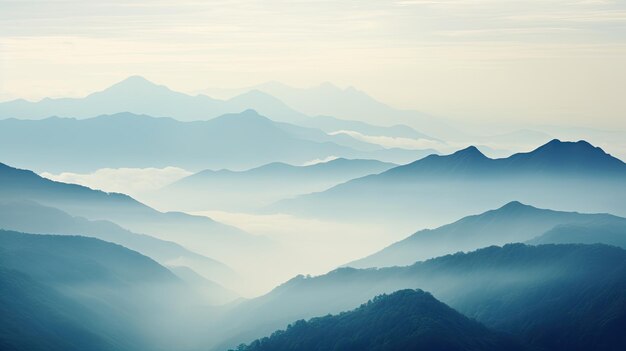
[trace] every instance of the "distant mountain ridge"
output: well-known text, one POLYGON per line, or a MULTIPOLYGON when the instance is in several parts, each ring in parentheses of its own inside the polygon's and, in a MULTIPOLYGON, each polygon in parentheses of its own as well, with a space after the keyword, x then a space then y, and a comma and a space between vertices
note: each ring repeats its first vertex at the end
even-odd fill
MULTIPOLYGON (((371 255, 347 264, 347 266, 358 268, 400 266, 410 265, 418 261, 461 251, 469 251, 488 246, 512 243, 527 242, 559 226, 579 225, 587 228, 599 224, 618 225, 626 230, 626 218, 619 217, 606 214, 584 214, 540 209, 515 201, 507 204, 495 210, 491 210, 480 214, 466 217, 452 223, 433 229, 422 230, 371 255)), ((578 241, 568 241, 564 236, 559 243, 570 243, 578 241)), ((587 243, 604 242, 598 238, 599 242, 589 239, 587 243)), ((622 234, 626 240, 626 231, 622 234)))
POLYGON ((244 171, 218 170, 220 171, 205 170, 183 178, 165 187, 156 195, 152 197, 158 202, 163 202, 184 210, 223 210, 230 209, 240 211, 244 210, 251 211, 257 210, 278 200, 325 189, 340 183, 369 174, 377 174, 397 165, 374 160, 350 159, 338 158, 326 162, 322 162, 311 165, 297 166, 276 162, 244 171))
POLYGON ((40 171, 55 172, 82 172, 105 168, 131 167, 136 168, 177 166, 191 171, 205 169, 245 169, 273 162, 300 164, 313 160, 331 157, 362 158, 373 158, 396 163, 407 163, 437 151, 430 150, 387 149, 343 135, 332 136, 316 129, 275 122, 253 110, 247 110, 240 113, 223 115, 207 121, 182 122, 169 118, 157 118, 129 113, 122 113, 79 120, 68 118, 48 118, 41 120, 20 120, 14 119, 0 120, 0 158, 5 162, 40 171))
POLYGON ((383 217, 387 219, 393 218, 403 231, 418 227, 429 227, 438 226, 471 213, 481 212, 514 200, 547 208, 557 208, 590 213, 609 212, 626 217, 626 163, 584 141, 564 142, 556 139, 527 153, 519 153, 503 159, 492 159, 485 156, 475 147, 469 147, 449 155, 431 155, 406 165, 398 166, 380 174, 363 177, 338 185, 323 192, 300 196, 294 199, 281 201, 269 208, 273 211, 282 211, 302 215, 343 219, 357 216, 374 220, 383 217))
POLYGON ((162 85, 157 85, 139 76, 131 76, 101 91, 90 94, 83 98, 63 98, 55 99, 47 98, 34 103, 24 100, 17 100, 0 103, 0 118, 15 118, 40 119, 52 116, 86 118, 104 114, 114 114, 124 112, 153 115, 159 117, 173 117, 182 121, 205 120, 229 113, 238 113, 250 108, 258 110, 262 113, 270 115, 277 120, 291 122, 306 119, 305 115, 290 108, 272 96, 261 92, 249 93, 224 101, 215 99, 202 95, 193 96, 173 91, 162 85))
POLYGON ((528 175, 546 173, 558 173, 563 174, 586 173, 590 175, 626 175, 626 164, 622 161, 585 141, 571 142, 565 142, 555 139, 530 152, 524 153, 517 153, 507 158, 497 159, 488 158, 475 147, 471 146, 446 156, 433 155, 406 165, 395 168, 384 175, 389 177, 406 175, 413 177, 426 176, 430 173, 439 176, 455 176, 478 175, 487 177, 508 174, 517 174, 528 175))

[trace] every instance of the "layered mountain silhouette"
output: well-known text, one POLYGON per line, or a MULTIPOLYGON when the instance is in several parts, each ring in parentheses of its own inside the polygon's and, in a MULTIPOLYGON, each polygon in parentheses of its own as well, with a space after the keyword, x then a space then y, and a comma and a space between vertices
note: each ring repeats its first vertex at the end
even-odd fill
POLYGON ((31 201, 47 206, 59 209, 73 216, 83 217, 90 220, 109 220, 134 232, 147 234, 163 240, 173 241, 187 247, 192 247, 198 252, 228 264, 237 260, 236 254, 246 256, 262 247, 268 248, 271 244, 268 239, 250 234, 236 228, 219 223, 207 217, 190 215, 178 212, 160 212, 135 200, 127 195, 116 193, 107 193, 78 185, 56 182, 41 177, 31 171, 13 168, 0 163, 0 196, 4 202, 31 201))
POLYGON ((457 137, 463 134, 449 125, 446 121, 439 117, 434 117, 418 111, 396 109, 377 100, 363 92, 353 87, 341 88, 329 82, 308 88, 296 88, 277 82, 269 82, 251 87, 238 89, 238 93, 254 91, 260 91, 271 95, 279 99, 291 107, 310 116, 333 116, 338 118, 365 122, 377 125, 389 126, 397 124, 407 124, 429 134, 444 138, 457 137))
POLYGON ((512 340, 489 330, 479 323, 466 317, 437 300, 430 294, 420 290, 403 290, 387 295, 381 295, 351 311, 332 316, 320 317, 305 321, 301 320, 289 325, 286 330, 273 333, 270 337, 257 340, 246 347, 239 347, 238 350, 253 351, 312 351, 335 350, 340 351, 363 350, 391 350, 518 350, 524 349, 512 340))
POLYGON ((112 222, 104 220, 91 221, 81 217, 75 217, 55 208, 41 205, 31 201, 18 201, 14 202, 0 202, 0 229, 39 234, 80 235, 94 237, 106 241, 118 244, 147 256, 166 266, 189 266, 206 277, 227 286, 239 285, 237 273, 221 262, 193 252, 173 242, 161 240, 147 235, 133 233, 112 222))
POLYGON ((378 295, 404 289, 422 289, 431 292, 435 297, 468 317, 473 318, 494 330, 515 335, 536 348, 548 350, 619 350, 626 345, 626 338, 622 331, 626 316, 626 305, 622 297, 626 288, 626 251, 613 246, 576 244, 527 246, 522 244, 511 244, 503 247, 489 247, 469 253, 457 253, 417 263, 411 266, 376 269, 342 268, 318 277, 296 277, 266 295, 241 304, 232 311, 233 320, 225 319, 219 334, 223 337, 231 335, 226 344, 255 339, 294 321, 353 309, 366 300, 378 295))
POLYGON ((172 273, 152 260, 126 248, 92 238, 73 236, 34 235, 0 230, 0 287, 0 296, 2 309, 0 329, 0 343, 4 349, 55 350, 149 350, 166 350, 182 340, 175 336, 185 328, 177 326, 178 317, 200 302, 189 291, 185 284, 172 273))
POLYGON ((436 152, 432 150, 387 149, 373 144, 362 142, 345 135, 328 135, 320 130, 275 122, 250 109, 241 113, 222 115, 207 121, 182 122, 169 118, 157 118, 129 113, 122 113, 79 120, 71 118, 49 118, 37 121, 12 119, 0 120, 0 157, 6 162, 38 171, 57 172, 85 172, 103 168, 131 167, 135 168, 176 166, 190 170, 217 169, 246 169, 274 162, 301 164, 314 160, 335 157, 380 159, 396 163, 406 163, 436 152))
POLYGON ((519 242, 540 243, 597 243, 614 244, 626 238, 626 218, 603 214, 584 214, 573 212, 562 212, 537 208, 515 201, 507 204, 500 208, 477 215, 465 217, 453 223, 430 230, 422 230, 371 255, 347 265, 355 268, 405 266, 419 261, 460 251, 469 251, 488 246, 519 242), (585 241, 579 234, 571 232, 572 226, 587 233, 585 241), (603 227, 602 233, 593 233, 603 227), (541 235, 543 239, 534 239, 541 235))
POLYGON ((229 113, 237 113, 252 108, 271 116, 277 120, 294 122, 305 119, 305 115, 290 108, 276 98, 259 91, 249 92, 225 101, 214 99, 203 95, 193 96, 173 91, 162 85, 157 85, 139 76, 132 76, 101 91, 93 93, 83 98, 63 98, 55 99, 47 98, 34 103, 22 99, 6 102, 0 104, 0 117, 5 118, 40 119, 52 116, 87 118, 104 114, 114 114, 122 112, 151 115, 159 117, 172 117, 183 121, 200 120, 205 120, 229 113))
POLYGON ((245 171, 214 170, 205 170, 179 180, 161 190, 157 196, 160 202, 166 202, 181 209, 208 210, 251 210, 261 208, 278 200, 325 189, 340 183, 369 174, 376 174, 387 170, 397 165, 373 160, 352 160, 341 158, 306 166, 295 166, 283 163, 273 163, 245 171))
POLYGON ((322 192, 287 200, 274 206, 273 210, 317 216, 327 216, 345 218, 363 217, 392 219, 416 226, 436 226, 471 213, 481 212, 513 200, 517 200, 548 208, 560 208, 585 212, 608 212, 626 216, 626 163, 583 141, 569 142, 554 140, 528 153, 519 153, 503 159, 491 159, 485 156, 475 147, 470 147, 449 155, 432 155, 403 166, 396 167, 380 174, 356 179, 322 192))

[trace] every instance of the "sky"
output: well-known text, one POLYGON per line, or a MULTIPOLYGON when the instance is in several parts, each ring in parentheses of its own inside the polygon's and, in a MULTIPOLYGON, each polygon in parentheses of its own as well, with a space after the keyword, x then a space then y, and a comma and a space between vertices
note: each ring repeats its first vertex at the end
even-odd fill
POLYGON ((328 81, 343 87, 353 86, 390 105, 471 122, 541 123, 626 130, 626 98, 626 0, 472 0, 322 1, 291 0, 245 1, 236 0, 198 1, 90 1, 60 0, 56 1, 0 0, 0 101, 17 98, 38 99, 45 97, 80 96, 102 89, 131 75, 139 75, 179 91, 192 92, 208 88, 237 88, 272 81, 279 81, 297 87, 309 87, 328 81))

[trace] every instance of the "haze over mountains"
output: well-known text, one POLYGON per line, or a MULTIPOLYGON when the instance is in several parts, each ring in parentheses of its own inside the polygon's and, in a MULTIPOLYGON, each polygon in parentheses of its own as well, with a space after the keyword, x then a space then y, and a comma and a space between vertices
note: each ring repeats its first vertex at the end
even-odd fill
MULTIPOLYGON (((159 212, 123 194, 106 193, 78 185, 55 182, 38 176, 32 172, 13 168, 0 163, 0 194, 5 202, 18 202, 29 201, 55 208, 75 216, 80 216, 92 221, 111 221, 134 232, 148 234, 161 240, 172 241, 187 247, 193 247, 194 251, 226 263, 235 269, 247 267, 248 260, 253 260, 269 253, 258 249, 262 247, 271 252, 272 242, 266 238, 250 234, 236 228, 222 224, 204 216, 193 216, 179 212, 159 212)), ((206 263, 204 258, 196 257, 188 252, 180 258, 179 264, 187 264, 193 267, 203 267, 206 263)), ((90 233, 97 224, 82 222, 91 228, 86 234, 90 233)), ((225 282, 224 277, 213 276, 213 278, 225 282)), ((229 282, 237 281, 237 277, 230 277, 229 282)), ((66 232, 71 226, 64 226, 62 231, 66 232)), ((124 240, 130 240, 129 235, 125 234, 124 240)), ((142 246, 142 251, 151 249, 142 246)), ((115 234, 109 229, 108 235, 115 234)), ((40 231, 42 228, 30 228, 40 231)), ((118 233, 120 228, 114 228, 118 233)))
POLYGON ((339 350, 347 351, 359 349, 410 350, 519 350, 524 349, 509 337, 492 332, 475 321, 464 316, 438 301, 431 295, 422 291, 403 290, 387 295, 381 295, 352 311, 342 313, 338 315, 315 318, 307 322, 302 320, 289 325, 286 330, 273 333, 270 337, 254 341, 242 350, 249 351, 263 350, 282 351, 292 350, 305 351, 339 350))
POLYGON ((465 217, 453 223, 433 229, 422 230, 367 257, 347 264, 348 266, 358 268, 400 266, 406 266, 422 260, 462 251, 471 251, 482 247, 519 242, 540 243, 604 243, 614 245, 626 241, 626 219, 608 214, 586 214, 540 209, 514 201, 507 204, 500 208, 477 215, 465 217), (578 236, 571 232, 579 232, 578 236), (583 232, 589 233, 586 237, 583 232))
MULTIPOLYGON (((534 247, 516 244, 502 247, 489 247, 466 254, 460 253, 417 263, 411 266, 380 269, 366 269, 342 268, 318 277, 297 277, 264 296, 236 306, 234 315, 246 322, 247 329, 238 323, 231 340, 252 340, 284 326, 290 321, 309 318, 352 309, 374 296, 403 289, 420 288, 430 292, 439 300, 469 317, 474 318, 491 329, 516 335, 535 347, 551 350, 585 350, 590 348, 617 350, 626 343, 623 335, 618 332, 626 319, 626 306, 622 298, 625 290, 626 251, 615 247, 600 245, 543 245, 534 247)), ((224 327, 233 322, 226 320, 224 327)))
POLYGON ((471 212, 481 212, 513 200, 517 200, 546 208, 556 208, 589 212, 608 212, 626 216, 626 163, 583 141, 569 142, 554 140, 530 152, 519 153, 503 159, 491 159, 485 156, 473 146, 445 156, 433 155, 406 165, 393 168, 378 175, 372 175, 350 181, 325 191, 282 201, 273 206, 272 210, 334 218, 352 218, 365 215, 372 220, 393 218, 399 222, 407 222, 402 230, 407 230, 411 225, 424 227, 440 225, 471 212), (341 210, 349 207, 349 212, 341 210))
POLYGON ((150 259, 124 247, 91 238, 72 236, 33 235, 0 230, 0 249, 2 253, 0 261, 2 313, 2 340, 0 344, 7 349, 58 350, 137 350, 158 349, 167 350, 179 343, 185 344, 184 338, 190 336, 177 321, 191 317, 190 311, 201 301, 174 274, 150 259))
POLYGON ((392 108, 353 88, 341 89, 329 84, 305 90, 274 83, 247 89, 224 100, 183 94, 135 76, 82 98, 45 99, 36 103, 19 100, 0 103, 0 176, 0 349, 5 350, 268 350, 355 350, 373 351, 425 349, 476 350, 622 350, 626 348, 626 163, 604 150, 620 150, 620 131, 536 129, 532 126, 474 129, 426 114, 392 108), (584 134, 585 140, 564 142, 551 136, 584 134))
POLYGON ((307 166, 295 166, 283 163, 272 163, 256 168, 244 171, 218 170, 220 171, 205 170, 179 180, 167 186, 158 193, 155 201, 189 211, 200 210, 255 210, 271 204, 282 199, 325 189, 340 183, 366 175, 381 173, 397 165, 374 160, 352 160, 340 158, 307 166))
POLYGON ((227 286, 235 286, 239 283, 237 273, 223 263, 190 251, 174 242, 161 240, 147 235, 134 233, 123 228, 112 222, 104 220, 91 221, 80 217, 74 217, 56 208, 44 206, 31 201, 0 202, 0 228, 28 233, 89 236, 120 245, 143 254, 157 261, 164 266, 187 266, 196 270, 205 276, 227 286), (34 216, 37 220, 33 221, 34 216))
POLYGON ((0 121, 0 156, 5 162, 49 172, 73 171, 78 172, 93 171, 100 168, 139 167, 161 167, 174 166, 194 171, 226 168, 238 170, 256 167, 273 162, 301 164, 318 159, 322 160, 331 157, 362 158, 373 158, 396 163, 406 163, 437 151, 431 150, 386 149, 377 145, 363 142, 344 135, 330 135, 318 130, 274 122, 250 109, 241 113, 225 115, 206 121, 182 122, 167 118, 155 118, 127 113, 121 113, 80 120, 64 118, 48 118, 37 121, 9 119, 0 121), (76 163, 77 158, 84 162, 76 163))

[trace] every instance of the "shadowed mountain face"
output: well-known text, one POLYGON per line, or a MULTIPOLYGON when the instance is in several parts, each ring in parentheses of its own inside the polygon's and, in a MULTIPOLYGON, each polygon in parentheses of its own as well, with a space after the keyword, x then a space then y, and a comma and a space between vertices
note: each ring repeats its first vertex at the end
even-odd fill
POLYGON ((626 163, 585 142, 563 142, 554 140, 530 152, 517 154, 504 159, 489 159, 473 147, 445 156, 432 155, 407 165, 396 167, 380 174, 361 178, 342 184, 323 192, 303 196, 273 205, 272 210, 308 215, 350 219, 363 218, 406 223, 402 230, 411 227, 437 226, 470 213, 481 212, 512 200, 517 200, 547 208, 559 208, 584 212, 608 212, 626 216, 626 163))
MULTIPOLYGON (((514 244, 501 247, 491 247, 465 254, 455 254, 417 263, 412 266, 362 270, 343 268, 315 278, 297 277, 264 296, 239 305, 231 314, 239 321, 246 320, 245 324, 232 324, 229 332, 220 332, 221 336, 233 335, 228 343, 255 339, 295 320, 345 311, 357 307, 361 302, 380 294, 399 290, 420 288, 431 292, 438 299, 455 309, 497 331, 509 332, 537 347, 549 350, 585 350, 590 349, 619 350, 626 345, 626 338, 621 331, 626 320, 626 303, 623 298, 626 288, 626 251, 615 247, 600 245, 549 245, 531 246, 514 244)), ((224 321, 223 326, 227 331, 231 321, 224 321)))
POLYGON ((214 99, 203 95, 193 96, 173 91, 164 86, 155 84, 139 76, 132 76, 102 91, 93 93, 83 98, 67 98, 53 99, 47 98, 37 102, 31 102, 23 100, 15 100, 0 104, 0 118, 11 118, 41 119, 51 116, 86 118, 103 114, 113 114, 123 112, 129 112, 139 114, 146 114, 161 117, 167 116, 186 121, 197 120, 205 120, 228 113, 238 113, 247 109, 252 108, 282 121, 295 121, 304 120, 306 116, 290 108, 274 97, 259 91, 246 93, 226 101, 214 99))
POLYGON ((74 217, 60 210, 40 205, 34 202, 22 201, 5 203, 0 202, 0 228, 8 230, 40 234, 77 235, 89 236, 121 245, 150 257, 163 265, 189 266, 209 278, 228 286, 235 284, 238 277, 234 271, 220 262, 190 251, 173 242, 160 240, 146 235, 133 233, 109 221, 92 221, 79 217, 74 217))
POLYGON ((385 149, 379 146, 359 141, 345 135, 329 135, 319 130, 275 122, 250 109, 241 113, 224 115, 210 120, 191 122, 182 122, 169 118, 156 118, 128 113, 101 116, 82 120, 55 117, 37 121, 12 119, 0 120, 0 157, 6 162, 41 171, 56 172, 85 172, 103 168, 131 167, 135 168, 175 166, 190 170, 227 168, 234 169, 245 169, 273 162, 300 164, 313 160, 331 157, 362 158, 374 158, 396 163, 406 163, 436 152, 432 150, 385 149))
POLYGON ((340 351, 363 350, 384 350, 388 351, 417 350, 521 350, 520 346, 508 339, 489 330, 479 323, 464 316, 437 300, 431 294, 418 290, 402 290, 392 294, 378 296, 357 309, 337 315, 315 318, 308 321, 301 320, 289 325, 286 330, 273 333, 270 337, 254 341, 249 346, 237 349, 248 351, 312 351, 335 350, 340 351))
POLYGON ((183 283, 169 271, 148 258, 121 246, 90 238, 70 236, 33 235, 0 230, 0 273, 3 277, 0 281, 0 297, 4 311, 0 328, 2 343, 24 349, 25 345, 31 345, 33 350, 45 350, 54 349, 77 350, 94 349, 145 350, 170 349, 178 340, 177 336, 184 328, 177 326, 177 321, 199 302, 183 283))
MULTIPOLYGON (((409 265, 417 261, 461 251, 468 251, 492 245, 503 245, 509 243, 524 242, 562 225, 579 225, 591 231, 598 225, 605 225, 612 226, 615 232, 626 228, 626 219, 606 214, 583 214, 572 212, 563 212, 541 209, 515 202, 511 202, 500 208, 477 215, 463 218, 455 222, 435 229, 419 231, 405 239, 389 246, 378 252, 359 260, 351 262, 347 265, 356 268, 397 266, 409 265)), ((612 243, 599 236, 593 241, 591 234, 588 240, 580 243, 612 243)), ((562 239, 552 243, 575 243, 580 241, 570 241, 566 239, 568 234, 564 230, 562 239)), ((622 235, 626 238, 626 229, 622 235)), ((551 243, 541 241, 538 243, 551 243)))
POLYGON ((30 201, 59 209, 75 216, 85 217, 90 220, 110 220, 132 231, 149 234, 163 240, 173 241, 188 247, 193 247, 201 253, 222 261, 221 257, 235 260, 235 254, 239 253, 244 256, 263 246, 270 245, 268 240, 216 222, 207 217, 193 216, 182 213, 169 212, 163 213, 155 210, 123 194, 102 192, 78 185, 57 182, 42 178, 30 171, 16 169, 0 163, 0 195, 5 202, 30 201))
POLYGON ((337 159, 323 163, 307 166, 295 166, 282 163, 274 163, 245 171, 220 170, 220 171, 205 170, 182 179, 162 189, 156 197, 158 202, 165 202, 178 208, 186 210, 246 210, 257 209, 284 198, 326 189, 332 186, 364 175, 380 173, 391 168, 396 165, 373 160, 358 160, 337 159))

